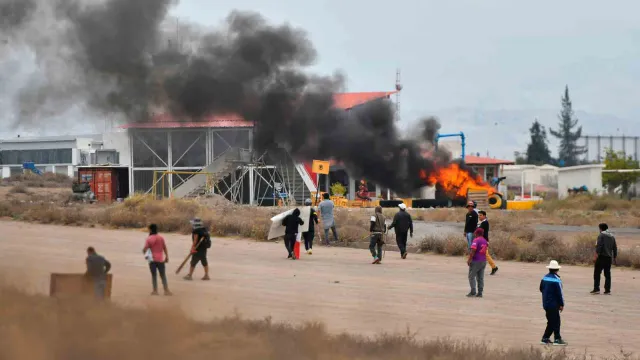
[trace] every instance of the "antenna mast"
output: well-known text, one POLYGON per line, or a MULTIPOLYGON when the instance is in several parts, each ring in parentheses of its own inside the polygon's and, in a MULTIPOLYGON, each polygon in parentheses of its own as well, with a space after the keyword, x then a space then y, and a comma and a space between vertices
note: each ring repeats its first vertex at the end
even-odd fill
POLYGON ((395 95, 396 105, 396 112, 395 117, 396 115, 396 121, 400 121, 400 91, 401 91, 403 87, 401 83, 401 78, 400 69, 398 68, 396 72, 396 82, 395 86, 396 90, 397 91, 395 95))

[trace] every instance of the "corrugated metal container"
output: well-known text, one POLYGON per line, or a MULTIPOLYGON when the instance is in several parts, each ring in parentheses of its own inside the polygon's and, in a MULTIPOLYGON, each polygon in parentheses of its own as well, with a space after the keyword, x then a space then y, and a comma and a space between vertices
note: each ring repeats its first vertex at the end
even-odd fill
POLYGON ((117 170, 113 168, 103 167, 93 167, 89 168, 80 168, 78 171, 78 176, 80 181, 87 181, 95 195, 98 202, 112 202, 116 200, 118 183, 117 170))
MULTIPOLYGON (((93 282, 83 274, 74 274, 52 273, 50 279, 50 297, 67 297, 90 296, 94 296, 94 291, 93 282)), ((105 299, 110 299, 113 280, 113 276, 109 273, 106 277, 105 295, 104 295, 105 299)))

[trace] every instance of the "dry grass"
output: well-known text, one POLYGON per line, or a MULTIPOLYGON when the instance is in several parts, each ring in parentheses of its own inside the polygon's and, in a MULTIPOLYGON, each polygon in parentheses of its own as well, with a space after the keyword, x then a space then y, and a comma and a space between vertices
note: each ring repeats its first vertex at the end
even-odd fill
MULTIPOLYGON (((151 223, 157 223, 161 232, 191 233, 191 226, 189 220, 197 216, 210 226, 211 233, 215 236, 224 236, 248 238, 263 240, 267 238, 271 217, 286 210, 282 208, 261 208, 229 204, 212 207, 208 207, 195 200, 182 200, 176 199, 158 200, 142 195, 134 195, 123 202, 105 206, 91 206, 80 204, 63 204, 61 197, 36 202, 32 201, 12 200, 0 202, 0 216, 26 221, 47 224, 57 224, 85 226, 101 226, 113 228, 144 228, 151 223)), ((368 218, 359 211, 352 211, 345 209, 338 209, 335 214, 339 229, 340 240, 346 244, 358 241, 368 234, 368 218)))
MULTIPOLYGON (((518 349, 494 349, 483 343, 458 342, 445 339, 426 342, 417 341, 411 332, 393 335, 383 334, 373 338, 365 338, 345 334, 329 335, 322 324, 314 323, 298 326, 275 324, 268 318, 256 321, 243 320, 238 315, 207 323, 194 322, 174 308, 139 310, 124 309, 108 303, 96 304, 88 299, 54 300, 38 295, 28 295, 12 288, 2 287, 0 299, 0 359, 19 359, 40 360, 63 359, 67 360, 148 359, 167 360, 172 359, 197 360, 209 358, 218 359, 316 359, 320 360, 373 359, 399 359, 452 360, 457 359, 492 360, 552 360, 587 359, 587 355, 574 357, 561 351, 547 352, 537 347, 518 349)), ((629 355, 623 355, 617 359, 634 359, 629 355)))
MULTIPOLYGON (((491 240, 488 246, 497 259, 530 262, 547 262, 553 259, 565 264, 579 265, 580 264, 592 264, 595 245, 595 240, 592 236, 581 235, 568 243, 551 234, 536 234, 528 231, 516 232, 509 232, 501 230, 491 231, 491 240)), ((461 236, 451 235, 437 236, 427 236, 420 244, 420 251, 455 256, 466 254, 467 243, 461 236)), ((640 248, 628 248, 619 249, 618 266, 629 267, 640 270, 640 248)))
POLYGON ((3 179, 1 183, 3 186, 22 185, 27 187, 40 188, 62 188, 71 187, 73 179, 66 175, 46 172, 41 175, 34 174, 30 172, 21 174, 13 175, 11 177, 3 179))

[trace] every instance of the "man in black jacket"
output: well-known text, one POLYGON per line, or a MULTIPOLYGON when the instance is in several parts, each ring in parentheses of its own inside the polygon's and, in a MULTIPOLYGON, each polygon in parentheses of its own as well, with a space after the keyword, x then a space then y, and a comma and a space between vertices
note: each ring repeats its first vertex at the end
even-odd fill
POLYGON ((317 214, 315 210, 312 206, 311 207, 312 203, 311 199, 305 199, 305 206, 310 206, 310 212, 308 232, 301 233, 305 243, 305 249, 310 256, 312 253, 312 247, 315 234, 315 227, 318 223, 318 218, 317 214))
POLYGON ((408 239, 407 234, 413 237, 413 224, 411 216, 406 210, 406 205, 402 203, 397 206, 401 209, 395 214, 391 224, 388 229, 389 230, 395 228, 396 237, 396 241, 401 254, 401 259, 406 259, 407 255, 406 248, 408 239))
POLYGON ((288 258, 294 260, 296 259, 294 251, 294 248, 298 232, 298 225, 304 225, 304 221, 300 217, 300 211, 297 207, 293 212, 285 217, 282 222, 282 226, 285 226, 285 230, 284 241, 286 248, 288 252, 288 258))
POLYGON ((467 240, 468 245, 469 252, 474 238, 473 234, 478 226, 478 214, 475 209, 473 201, 469 201, 466 206, 468 211, 466 215, 465 221, 464 234, 466 240, 467 240))
MULTIPOLYGON (((488 243, 489 241, 489 228, 490 228, 486 213, 483 209, 478 212, 479 221, 478 228, 482 228, 484 231, 484 237, 488 243)), ((495 275, 498 270, 498 268, 490 254, 490 246, 486 253, 487 260, 492 270, 490 275, 495 275)))
POLYGON ((602 222, 599 226, 600 233, 597 239, 595 255, 594 282, 594 286, 591 294, 600 294, 600 286, 601 274, 604 270, 605 282, 605 290, 604 295, 611 295, 611 265, 616 262, 617 254, 617 246, 615 238, 608 230, 608 225, 602 222))

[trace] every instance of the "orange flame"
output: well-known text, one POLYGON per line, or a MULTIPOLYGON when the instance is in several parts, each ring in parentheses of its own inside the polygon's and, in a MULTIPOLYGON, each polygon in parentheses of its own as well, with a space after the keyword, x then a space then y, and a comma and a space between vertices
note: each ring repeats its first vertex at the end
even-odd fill
POLYGON ((491 186, 481 179, 479 175, 474 176, 470 173, 460 168, 459 164, 453 163, 446 167, 442 168, 431 174, 427 174, 423 169, 420 173, 420 178, 429 184, 439 184, 447 194, 463 197, 466 197, 468 189, 481 190, 487 190, 489 195, 496 193, 496 190, 491 186))

